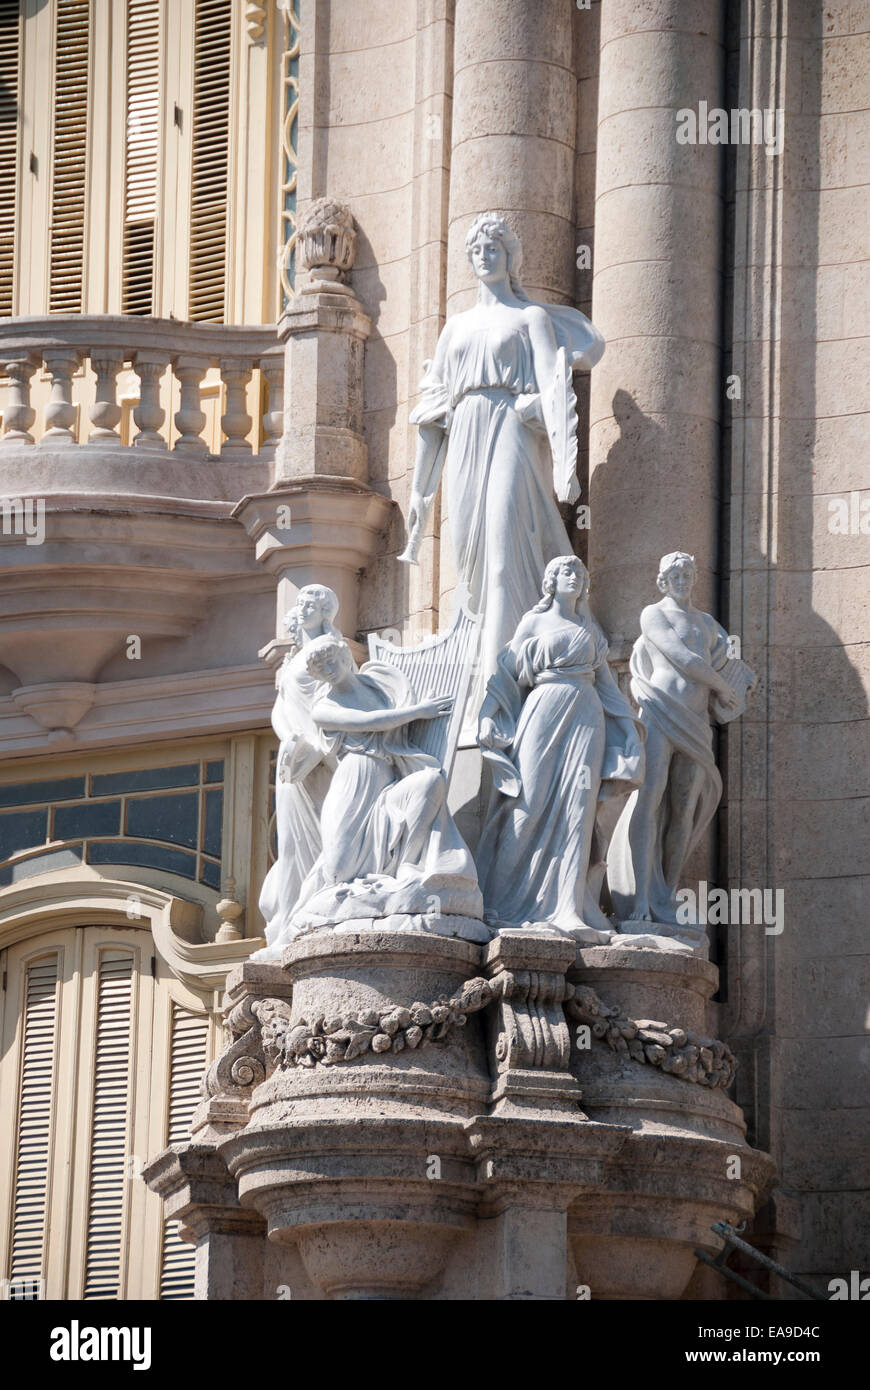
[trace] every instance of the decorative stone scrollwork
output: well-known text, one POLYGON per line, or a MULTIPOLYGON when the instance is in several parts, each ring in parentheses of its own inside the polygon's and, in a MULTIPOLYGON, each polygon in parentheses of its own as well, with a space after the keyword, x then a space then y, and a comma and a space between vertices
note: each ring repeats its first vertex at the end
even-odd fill
POLYGON ((536 971, 503 971, 493 983, 501 987, 498 1036, 495 1049, 496 1061, 500 1072, 513 1068, 544 1068, 557 1071, 567 1071, 570 1057, 570 1036, 562 1005, 573 989, 561 973, 536 971))
POLYGON ((238 1090, 253 1087, 265 1080, 264 1034, 278 1018, 289 1024, 289 1005, 286 1001, 274 999, 258 1001, 247 996, 231 1009, 224 1021, 234 1039, 210 1067, 203 1078, 202 1093, 204 1099, 237 1094, 238 1090))
POLYGON ((589 1025, 593 1036, 603 1041, 614 1051, 641 1063, 659 1067, 663 1071, 684 1080, 709 1087, 727 1089, 733 1081, 737 1067, 737 1059, 725 1043, 655 1020, 633 1020, 620 1014, 618 1009, 605 1004, 591 987, 580 985, 566 1003, 566 1011, 573 1020, 589 1025))
POLYGON ((291 1027, 282 1001, 266 1000, 253 1004, 253 1011, 261 1021, 263 1050, 269 1070, 297 1066, 309 1067, 352 1061, 369 1052, 384 1054, 419 1048, 430 1042, 443 1042, 451 1028, 464 1026, 469 1015, 486 1007, 496 997, 497 989, 485 979, 475 978, 468 981, 450 999, 439 999, 428 1005, 416 1001, 407 1007, 396 1006, 384 1011, 370 1010, 328 1018, 320 1015, 310 1021, 301 1019, 291 1027))

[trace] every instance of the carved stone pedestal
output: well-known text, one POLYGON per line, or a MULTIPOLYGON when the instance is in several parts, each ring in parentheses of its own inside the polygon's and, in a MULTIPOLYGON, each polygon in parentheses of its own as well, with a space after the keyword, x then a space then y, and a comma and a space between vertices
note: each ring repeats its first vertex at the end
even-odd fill
POLYGON ((592 1298, 680 1298, 693 1273, 695 1244, 716 1248, 710 1225, 751 1215, 770 1177, 770 1160, 745 1146, 741 1114, 723 1093, 732 1068, 729 1050, 700 1033, 716 970, 692 957, 607 947, 579 949, 565 937, 517 930, 480 944, 394 920, 350 923, 299 938, 285 950, 282 964, 245 964, 231 975, 226 992, 231 1043, 207 1076, 193 1143, 163 1153, 145 1173, 197 1244, 199 1298, 565 1300, 588 1288, 592 1298))
POLYGON ((675 1299, 683 1295, 696 1263, 695 1247, 717 1252, 721 1245, 710 1229, 714 1221, 740 1222, 752 1216, 758 1198, 773 1176, 772 1160, 747 1146, 742 1112, 725 1094, 736 1067, 730 1049, 707 1033, 707 1008, 719 977, 715 966, 693 956, 619 947, 618 941, 610 946, 581 949, 569 977, 576 989, 567 1009, 576 1025, 572 1069, 583 1084, 584 1107, 592 1120, 631 1128, 628 1141, 610 1166, 601 1190, 569 1212, 569 1231, 579 1278, 592 1286, 592 1296, 613 1299, 675 1299))

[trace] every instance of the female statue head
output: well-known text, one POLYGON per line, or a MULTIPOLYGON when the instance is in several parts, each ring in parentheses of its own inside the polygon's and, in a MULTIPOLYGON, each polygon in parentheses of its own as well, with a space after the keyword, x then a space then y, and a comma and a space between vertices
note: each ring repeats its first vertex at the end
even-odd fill
POLYGON ((353 658, 349 648, 340 635, 327 634, 316 638, 308 644, 304 660, 308 673, 317 680, 335 684, 353 667, 353 658))
POLYGON ((518 238, 504 218, 492 212, 479 214, 472 224, 466 238, 466 254, 478 279, 482 281, 507 277, 514 294, 523 300, 527 298, 520 282, 519 274, 522 263, 522 246, 518 238))
POLYGON ((333 590, 323 585, 311 584, 299 589, 295 605, 285 614, 284 627, 290 641, 296 646, 301 646, 305 639, 318 635, 341 636, 333 622, 339 607, 339 599, 333 590))
POLYGON ((556 592, 571 594, 575 599, 575 608, 588 596, 589 586, 589 575, 583 562, 574 554, 555 557, 547 564, 542 581, 542 598, 532 611, 537 612, 545 612, 552 606, 556 592))
POLYGON ((661 558, 656 584, 662 593, 668 593, 675 586, 681 596, 686 596, 693 588, 696 576, 695 558, 687 552, 670 552, 661 558))

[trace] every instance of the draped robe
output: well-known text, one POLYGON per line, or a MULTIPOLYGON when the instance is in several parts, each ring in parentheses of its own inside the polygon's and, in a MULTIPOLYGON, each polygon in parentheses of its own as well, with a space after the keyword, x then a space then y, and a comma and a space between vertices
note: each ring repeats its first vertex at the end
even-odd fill
POLYGON ((621 695, 606 666, 607 640, 591 618, 545 630, 521 629, 499 659, 497 673, 491 678, 480 718, 493 718, 498 748, 483 751, 493 768, 494 789, 477 856, 487 919, 512 926, 544 924, 567 930, 581 926, 609 927, 597 904, 597 895, 587 891, 587 877, 599 803, 637 787, 642 774, 643 754, 626 757, 624 720, 640 726, 627 700, 621 695))

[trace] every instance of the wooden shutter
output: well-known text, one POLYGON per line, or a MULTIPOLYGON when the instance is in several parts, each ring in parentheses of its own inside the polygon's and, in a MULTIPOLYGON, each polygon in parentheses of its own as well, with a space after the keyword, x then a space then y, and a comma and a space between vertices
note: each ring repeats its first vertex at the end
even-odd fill
POLYGON ((84 1299, 110 1299, 119 1297, 123 1246, 123 1222, 129 1158, 131 1035, 134 957, 131 951, 102 950, 99 955, 96 1031, 89 1172, 89 1188, 84 1299))
POLYGON ((19 85, 20 28, 20 0, 0 0, 0 316, 10 316, 13 312, 15 244, 18 162, 17 153, 19 85))
POLYGON ((58 1003, 59 956, 54 952, 27 965, 24 990, 21 1077, 13 1186, 10 1276, 12 1280, 44 1277, 53 1110, 58 1003))
POLYGON ((89 0, 57 0, 55 47, 54 134, 52 158, 49 312, 80 313, 83 307, 83 285, 88 99, 89 38, 89 0))
POLYGON ((153 313, 155 239, 157 207, 160 85, 159 80, 160 45, 158 0, 127 0, 127 73, 126 82, 125 193, 122 313, 147 315, 153 313))
MULTIPOLYGON (((208 1021, 207 1016, 195 1014, 173 1003, 171 1021, 169 1101, 167 1144, 188 1139, 191 1117, 200 1097, 200 1085, 207 1065, 208 1021)), ((183 1300, 193 1298, 195 1247, 179 1238, 177 1221, 165 1221, 161 1264, 160 1297, 165 1300, 183 1300)))
POLYGON ((225 317, 231 34, 231 0, 195 0, 194 83, 194 106, 193 110, 189 303, 188 316, 190 320, 222 322, 225 317))

